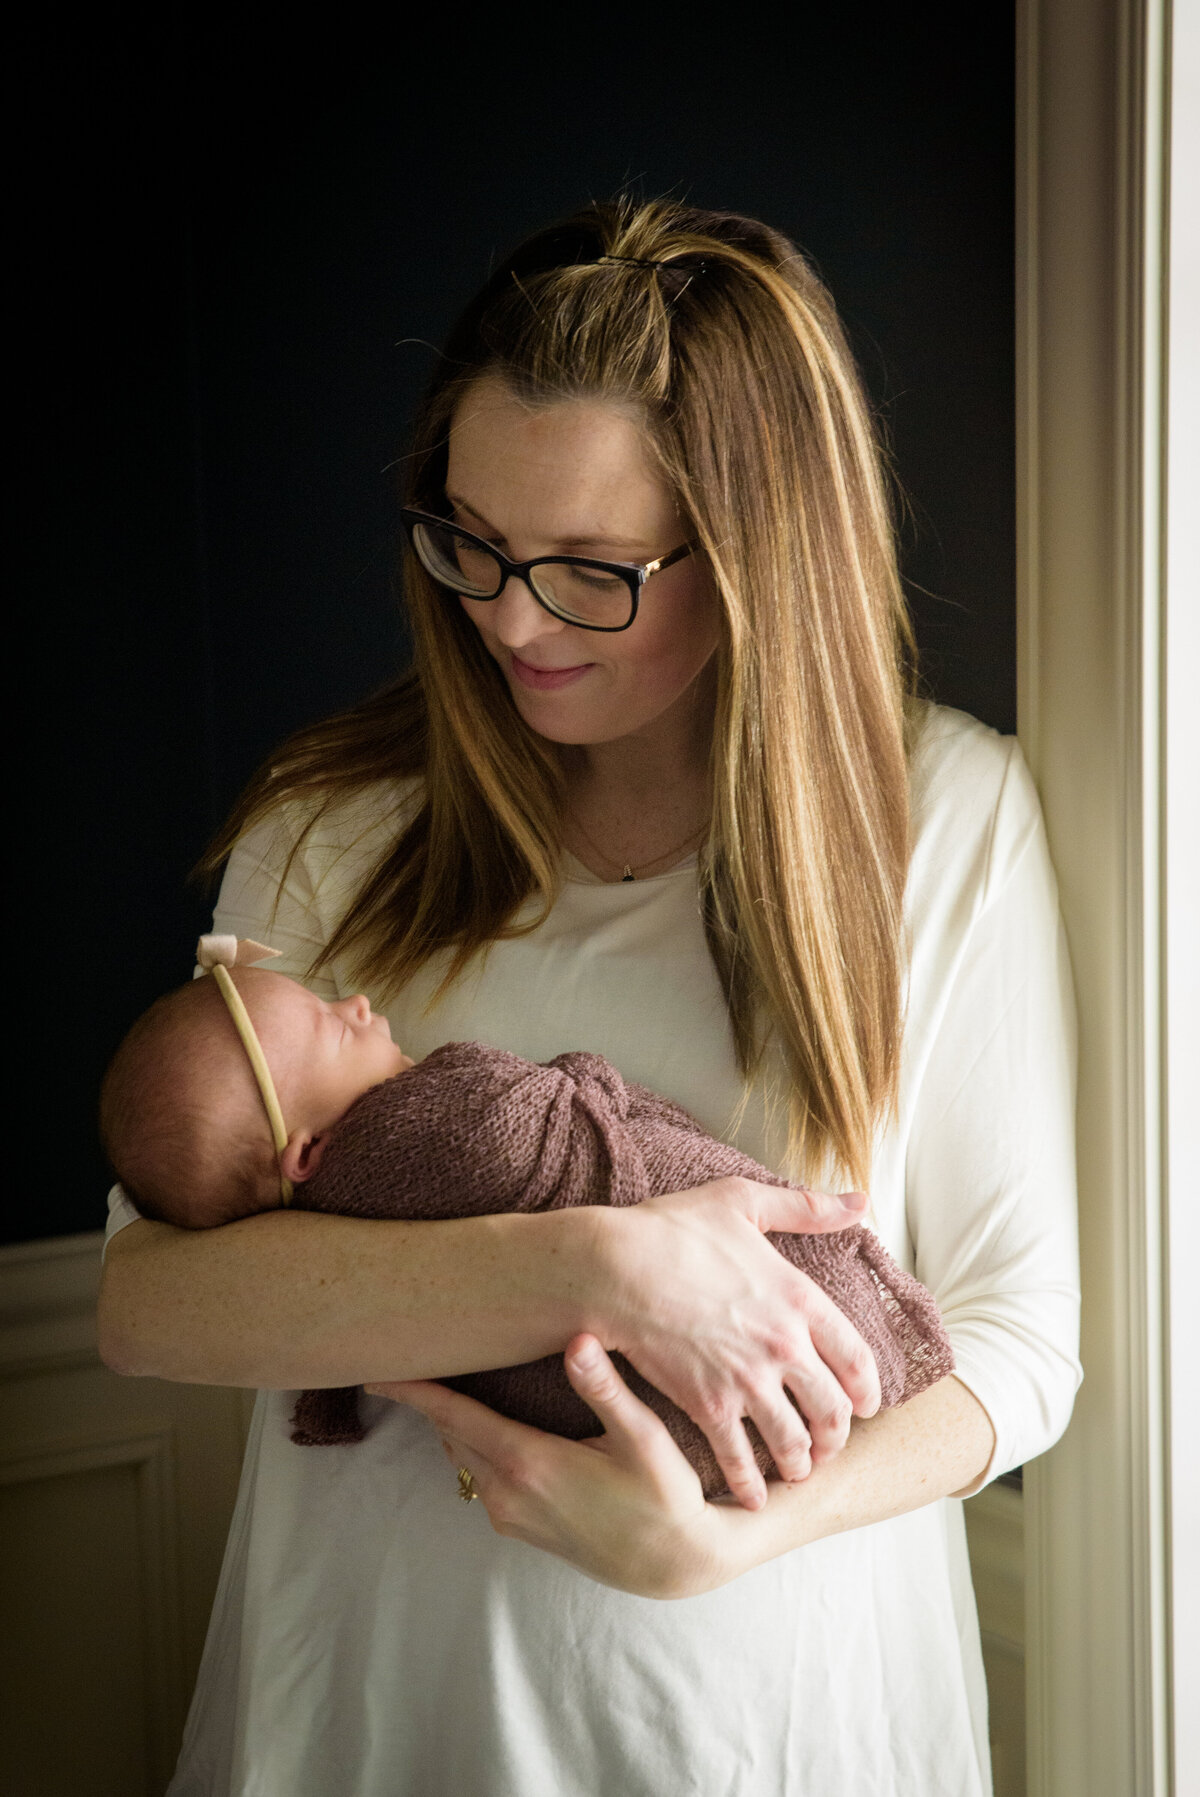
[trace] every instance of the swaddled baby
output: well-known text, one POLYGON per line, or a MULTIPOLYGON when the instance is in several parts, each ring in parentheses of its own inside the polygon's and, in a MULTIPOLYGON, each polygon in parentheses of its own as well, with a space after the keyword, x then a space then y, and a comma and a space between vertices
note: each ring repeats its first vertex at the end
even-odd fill
MULTIPOLYGON (((303 1208, 377 1219, 431 1220, 592 1204, 630 1205, 734 1174, 780 1186, 789 1183, 706 1133, 681 1107, 630 1082, 599 1055, 566 1053, 543 1065, 476 1043, 447 1043, 416 1065, 391 1042, 389 1026, 362 997, 328 1002, 278 974, 247 967, 225 977, 243 1003, 278 1099, 274 1149, 254 1075, 217 982, 203 978, 159 1001, 131 1030, 106 1076, 101 1099, 102 1134, 115 1171, 144 1215, 186 1227, 208 1227, 274 1207, 293 1187, 303 1208)), ((932 1295, 898 1267, 869 1230, 859 1225, 831 1235, 771 1234, 768 1240, 842 1309, 876 1355, 884 1408, 906 1401, 953 1369, 952 1351, 932 1295)), ((443 1382, 518 1420, 577 1440, 596 1434, 597 1419, 568 1383, 560 1354, 520 1366, 449 1378, 443 1382)), ((356 1388, 304 1392, 295 1407, 293 1439, 308 1446, 361 1440, 356 1388)), ((630 1388, 662 1418, 712 1497, 727 1489, 707 1439, 687 1415, 614 1353, 630 1388)), ((752 1424, 747 1425, 760 1467, 770 1477, 776 1469, 752 1424)))

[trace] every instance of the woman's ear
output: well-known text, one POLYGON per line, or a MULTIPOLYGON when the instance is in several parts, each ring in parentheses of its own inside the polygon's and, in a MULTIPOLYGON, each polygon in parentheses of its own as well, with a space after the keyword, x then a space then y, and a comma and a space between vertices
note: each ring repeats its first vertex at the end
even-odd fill
POLYGON ((293 1185, 305 1182, 313 1176, 319 1165, 329 1138, 328 1132, 297 1129, 290 1137, 280 1157, 280 1169, 293 1185))

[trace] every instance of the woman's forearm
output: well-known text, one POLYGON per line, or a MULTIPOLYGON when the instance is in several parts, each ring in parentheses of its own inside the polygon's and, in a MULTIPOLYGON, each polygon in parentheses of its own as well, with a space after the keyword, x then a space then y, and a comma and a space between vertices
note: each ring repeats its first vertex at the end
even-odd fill
POLYGON ((992 1453, 994 1434, 987 1412, 968 1389, 951 1375, 909 1402, 853 1423, 846 1446, 834 1459, 818 1467, 801 1484, 770 1484, 767 1506, 756 1514, 722 1505, 721 1531, 734 1562, 730 1577, 818 1539, 903 1514, 948 1495, 963 1495, 983 1474, 992 1453))
POLYGON ((114 1370, 189 1382, 287 1389, 428 1380, 516 1365, 561 1352, 582 1331, 619 1350, 703 1429, 733 1492, 756 1497, 763 1487, 740 1417, 752 1417, 778 1466, 801 1469, 809 1460, 809 1430, 816 1458, 842 1445, 851 1412, 870 1415, 879 1403, 879 1384, 870 1350, 831 1300, 766 1241, 771 1230, 835 1232, 852 1220, 861 1202, 729 1177, 635 1206, 596 1206, 432 1222, 376 1221, 305 1212, 273 1211, 215 1229, 188 1232, 142 1219, 116 1234, 109 1246, 99 1306, 100 1353, 114 1370))
POLYGON ((584 1269, 594 1264, 592 1211, 580 1210, 421 1223, 368 1221, 304 1212, 270 1212, 212 1230, 186 1231, 142 1220, 116 1234, 107 1250, 97 1318, 101 1353, 114 1370, 187 1382, 281 1389, 346 1385, 374 1379, 442 1377, 522 1362, 561 1350, 576 1328, 588 1326, 584 1269))

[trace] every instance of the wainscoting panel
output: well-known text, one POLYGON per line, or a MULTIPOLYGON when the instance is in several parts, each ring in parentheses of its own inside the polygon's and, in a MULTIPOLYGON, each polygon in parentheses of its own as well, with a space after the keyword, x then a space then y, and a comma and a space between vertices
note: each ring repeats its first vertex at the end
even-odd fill
POLYGON ((247 1412, 244 1393, 117 1377, 98 1362, 93 1321, 102 1238, 92 1234, 0 1250, 0 1632, 4 1790, 14 1797, 161 1797, 173 1767, 203 1640, 237 1484, 247 1412))

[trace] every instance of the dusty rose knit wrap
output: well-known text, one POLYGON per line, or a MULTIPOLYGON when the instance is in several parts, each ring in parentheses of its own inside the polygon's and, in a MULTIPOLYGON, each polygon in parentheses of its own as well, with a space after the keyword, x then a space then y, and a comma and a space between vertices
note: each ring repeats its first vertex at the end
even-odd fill
MULTIPOLYGON (((565 1053, 544 1066, 474 1043, 450 1043, 358 1100, 339 1125, 314 1178, 297 1191, 296 1206, 364 1218, 434 1220, 595 1204, 629 1205, 734 1174, 776 1185, 787 1183, 733 1148, 713 1140, 682 1108, 638 1085, 628 1084, 604 1058, 584 1052, 565 1053)), ((878 1365, 884 1408, 904 1402, 952 1370, 953 1353, 936 1305, 928 1290, 898 1267, 869 1230, 858 1225, 832 1235, 770 1234, 772 1245, 830 1296, 870 1345, 878 1365)), ((570 1387, 560 1354, 515 1367, 449 1378, 443 1382, 516 1419, 575 1440, 598 1434, 599 1421, 570 1387)), ((362 1439, 355 1387, 304 1392, 295 1408, 293 1440, 304 1445, 346 1444, 362 1439)), ((708 1442, 694 1422, 617 1354, 612 1356, 632 1389, 662 1417, 712 1498, 727 1489, 708 1442)), ((760 1467, 770 1477, 775 1467, 752 1424, 746 1424, 760 1467)))

